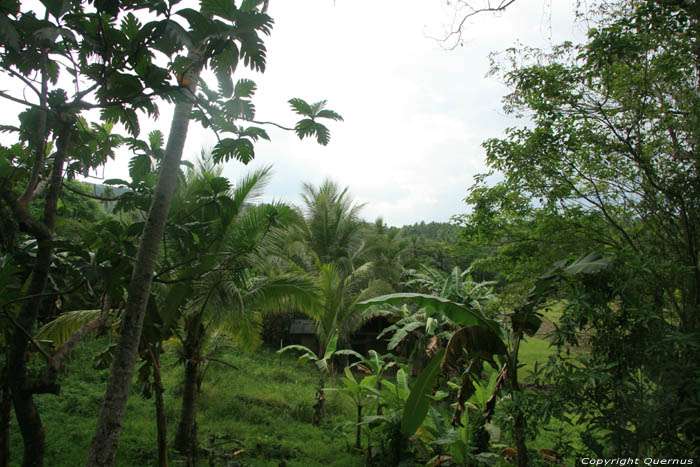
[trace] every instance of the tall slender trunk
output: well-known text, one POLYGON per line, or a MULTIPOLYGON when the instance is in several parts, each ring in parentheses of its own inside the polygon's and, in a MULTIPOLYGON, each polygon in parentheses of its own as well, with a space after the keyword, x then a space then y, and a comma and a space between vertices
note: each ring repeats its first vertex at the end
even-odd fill
MULTIPOLYGON (((132 381, 137 351, 160 243, 164 230, 175 188, 193 105, 192 98, 177 103, 175 107, 166 149, 154 195, 139 246, 136 263, 129 286, 126 307, 120 329, 120 337, 116 348, 105 395, 93 439, 87 457, 86 466, 111 466, 114 462, 119 441, 123 418, 132 381)), ((193 48, 188 56, 194 63, 185 76, 189 81, 187 92, 194 94, 201 69, 201 53, 193 48)))
POLYGON ((160 370, 159 356, 160 352, 159 348, 154 349, 153 346, 149 346, 149 351, 151 358, 153 369, 155 396, 157 431, 158 455, 158 463, 159 467, 168 467, 167 423, 165 415, 163 395, 164 391, 160 370))
POLYGON ((198 373, 201 356, 201 351, 205 334, 205 329, 201 322, 201 318, 197 316, 191 320, 187 327, 187 334, 184 344, 185 369, 184 374, 184 388, 180 418, 174 442, 175 448, 186 456, 188 467, 194 467, 196 460, 197 438, 196 411, 196 398, 198 391, 198 373))

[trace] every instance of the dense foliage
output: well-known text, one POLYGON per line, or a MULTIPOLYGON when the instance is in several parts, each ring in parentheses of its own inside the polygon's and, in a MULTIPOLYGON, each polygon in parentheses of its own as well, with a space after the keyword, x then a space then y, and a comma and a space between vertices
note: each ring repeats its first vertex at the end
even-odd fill
MULTIPOLYGON (((189 467, 211 462, 309 465, 334 461, 327 449, 312 454, 281 425, 303 425, 311 444, 334 446, 345 465, 526 465, 571 463, 578 456, 700 459, 700 235, 699 121, 700 7, 690 2, 666 0, 605 2, 583 13, 592 26, 585 44, 563 43, 547 51, 521 47, 493 57, 492 73, 511 87, 504 110, 526 123, 484 143, 490 172, 478 176, 466 199, 470 212, 455 217, 456 223, 421 223, 400 228, 365 221, 349 190, 328 179, 318 186, 300 181, 302 206, 259 202, 272 168, 255 169, 234 183, 221 175, 220 162, 253 160, 256 140, 270 138, 255 116, 253 80, 231 78, 239 65, 263 72, 267 63, 263 39, 273 28, 266 1, 202 1, 200 12, 167 1, 118 3, 46 0, 39 13, 21 2, 0 3, 0 72, 19 87, 0 91, 0 97, 22 106, 18 124, 3 124, 13 142, 0 147, 0 388, 0 467, 22 457, 23 466, 82 462, 92 465, 168 463, 175 457, 189 467), (135 392, 154 402, 155 420, 142 421, 137 430, 152 446, 118 449, 127 400, 135 392), (215 130, 219 143, 195 164, 180 161, 190 120, 215 130), (130 151, 129 180, 111 179, 96 187, 76 181, 115 156, 119 146, 130 151), (76 406, 76 445, 86 452, 66 454, 57 413, 76 406), (169 137, 156 130, 141 139, 140 120, 158 117, 159 106, 173 104, 175 109, 169 137), (292 368, 287 356, 260 347, 263 340, 278 348, 316 366, 292 368), (211 422, 212 410, 226 411, 228 419, 217 428, 211 422), (199 78, 205 69, 214 71, 216 90, 199 78)), ((288 130, 326 146, 331 139, 324 122, 343 120, 322 101, 310 103, 294 97, 288 103, 301 120, 288 130)), ((151 412, 145 402, 138 402, 139 413, 151 412)))
POLYGON ((559 415, 572 411, 587 428, 582 442, 599 456, 698 454, 698 332, 698 314, 700 307, 698 153, 698 33, 700 21, 698 6, 685 2, 612 2, 589 14, 597 22, 584 45, 562 44, 547 52, 525 48, 508 52, 505 62, 494 61, 493 73, 502 76, 513 91, 505 100, 505 111, 530 118, 532 124, 508 130, 506 138, 488 140, 485 145, 489 165, 504 175, 503 181, 489 186, 484 175, 470 191, 467 200, 473 211, 461 218, 472 241, 498 246, 486 261, 507 279, 518 283, 551 260, 597 248, 616 259, 614 268, 603 278, 570 288, 565 296, 569 304, 555 335, 559 355, 541 376, 561 392, 559 415), (568 346, 585 345, 589 351, 584 355, 568 355, 568 346))

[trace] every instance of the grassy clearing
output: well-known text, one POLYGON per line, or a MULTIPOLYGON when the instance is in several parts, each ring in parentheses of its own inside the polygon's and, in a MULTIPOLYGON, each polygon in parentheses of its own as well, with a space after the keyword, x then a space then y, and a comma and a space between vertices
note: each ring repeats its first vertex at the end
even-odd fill
MULTIPOLYGON (((232 460, 240 462, 229 465, 278 466, 283 461, 289 466, 345 466, 362 465, 362 458, 349 455, 345 438, 332 436, 332 427, 354 416, 352 403, 341 394, 329 394, 326 405, 328 415, 319 428, 311 425, 315 389, 319 382, 314 367, 297 368, 293 356, 283 356, 282 361, 271 349, 260 349, 252 356, 232 352, 224 358, 239 370, 213 363, 205 380, 199 400, 199 444, 215 452, 215 465, 223 465, 232 460)), ((36 397, 47 433, 46 466, 70 466, 83 465, 99 411, 109 371, 98 371, 91 368, 93 357, 108 345, 107 339, 91 339, 79 345, 69 365, 69 373, 62 377, 62 392, 60 396, 44 395, 36 397)), ((136 384, 128 402, 116 466, 155 465, 157 460, 155 409, 153 401, 140 398, 136 384)), ((170 438, 174 435, 180 407, 182 367, 176 364, 175 355, 164 355, 163 362, 166 412, 170 438)), ((13 467, 21 462, 22 446, 16 423, 13 423, 11 446, 13 467)), ((181 465, 175 452, 170 450, 171 465, 181 465)), ((209 459, 201 455, 200 466, 209 465, 209 459)))
POLYGON ((519 371, 519 379, 521 375, 527 377, 534 369, 535 363, 539 363, 539 367, 546 363, 550 355, 555 351, 548 340, 536 337, 529 337, 521 341, 520 346, 518 359, 520 364, 525 364, 519 371))
MULTIPOLYGON (((271 349, 260 348, 253 355, 231 352, 222 358, 238 369, 214 363, 207 374, 199 400, 199 440, 202 447, 211 449, 213 465, 277 466, 283 463, 288 466, 361 466, 364 460, 362 456, 349 454, 348 442, 343 434, 334 434, 333 428, 356 417, 354 405, 345 395, 337 392, 327 392, 327 417, 319 428, 311 425, 315 391, 319 384, 318 374, 313 366, 297 367, 295 356, 283 354, 282 359, 271 349)), ((68 373, 62 377, 62 396, 44 395, 36 398, 47 433, 46 466, 70 466, 83 465, 99 411, 109 370, 96 371, 92 367, 93 358, 109 344, 108 338, 86 340, 73 354, 68 373)), ((135 385, 127 407, 116 466, 156 465, 157 453, 154 402, 140 397, 139 388, 135 385)), ((163 358, 166 414, 171 440, 174 435, 180 408, 182 368, 173 354, 165 354, 163 358)), ((542 365, 554 351, 542 333, 521 342, 520 356, 522 381, 526 379, 537 361, 542 365)), ((553 420, 532 443, 531 448, 553 448, 564 434, 578 440, 578 428, 553 420)), ((12 428, 12 466, 18 466, 22 456, 21 440, 15 423, 12 428)), ((171 466, 184 465, 172 449, 170 455, 171 466)), ((199 466, 211 465, 206 454, 201 454, 199 466)))

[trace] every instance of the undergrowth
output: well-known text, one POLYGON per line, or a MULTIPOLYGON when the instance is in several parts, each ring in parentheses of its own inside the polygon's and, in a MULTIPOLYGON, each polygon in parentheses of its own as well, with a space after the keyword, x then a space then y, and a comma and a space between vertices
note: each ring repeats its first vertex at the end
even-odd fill
MULTIPOLYGON (((212 362, 199 397, 198 427, 200 450, 198 466, 345 466, 362 465, 362 457, 349 455, 346 438, 333 435, 333 427, 354 416, 352 403, 340 394, 329 394, 326 405, 327 415, 320 426, 313 426, 311 422, 318 377, 314 367, 297 367, 294 357, 283 355, 281 360, 272 349, 260 348, 253 354, 243 354, 232 351, 222 358, 238 369, 212 362)), ((61 396, 42 395, 35 397, 46 431, 47 450, 45 461, 46 466, 83 466, 97 420, 109 370, 93 370, 93 358, 110 344, 107 338, 85 340, 73 351, 67 374, 61 377, 61 396)), ((134 383, 126 410, 116 464, 123 467, 157 465, 155 402, 141 398, 138 385, 134 383)), ((167 423, 170 440, 174 435, 180 408, 182 369, 175 356, 165 353, 162 358, 167 423)), ((11 445, 11 466, 20 466, 23 448, 17 425, 13 419, 11 445)), ((185 465, 172 448, 169 453, 170 465, 185 465)))

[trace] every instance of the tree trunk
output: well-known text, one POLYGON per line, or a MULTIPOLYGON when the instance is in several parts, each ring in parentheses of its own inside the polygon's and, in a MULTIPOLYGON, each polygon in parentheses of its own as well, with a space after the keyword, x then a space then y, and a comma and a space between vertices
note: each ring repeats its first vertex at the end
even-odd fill
MULTIPOLYGON (((517 457, 517 467, 528 467, 527 449, 525 442, 525 418, 520 406, 516 406, 513 424, 513 432, 517 457)), ((513 394, 520 393, 521 389, 519 385, 518 376, 518 364, 519 346, 521 341, 521 337, 517 337, 514 347, 512 359, 512 363, 510 366, 510 378, 511 390, 513 394)))
POLYGON ((155 349, 149 345, 149 350, 153 368, 153 374, 155 394, 156 417, 157 425, 158 459, 158 463, 159 467, 168 467, 167 423, 165 415, 163 395, 164 391, 160 370, 159 355, 159 349, 155 349))
POLYGON ((8 467, 10 459, 10 446, 9 442, 10 434, 10 426, 12 401, 9 383, 7 379, 8 366, 6 361, 2 373, 2 395, 0 401, 0 467, 8 467))
MULTIPOLYGON (((192 98, 177 103, 175 107, 168 141, 157 184, 138 250, 136 263, 129 286, 126 306, 105 395, 95 432, 87 457, 86 466, 113 466, 116 455, 124 413, 131 385, 141 332, 160 243, 164 230, 176 184, 193 104, 192 98)), ((189 57, 193 61, 193 65, 185 76, 189 81, 187 94, 194 94, 201 69, 200 52, 191 49, 189 57)))
POLYGON ((514 431, 515 445, 517 456, 517 467, 527 467, 528 465, 527 450, 525 442, 525 421, 524 416, 521 410, 517 407, 513 427, 514 431))
POLYGON ((47 195, 45 200, 43 222, 36 222, 27 215, 26 206, 18 202, 12 206, 14 212, 38 241, 37 253, 27 293, 32 298, 25 300, 20 310, 11 341, 9 364, 7 375, 14 405, 15 413, 24 444, 23 467, 40 467, 44 465, 45 434, 39 414, 33 399, 33 394, 40 392, 52 392, 58 395, 58 386, 54 384, 42 384, 29 378, 26 365, 30 344, 29 335, 32 331, 39 315, 42 296, 47 284, 52 260, 52 242, 59 196, 61 191, 63 175, 63 167, 73 128, 73 121, 67 116, 62 123, 53 163, 47 195))
POLYGON ((188 467, 194 467, 196 460, 197 438, 196 411, 196 399, 198 391, 198 373, 201 356, 201 351, 205 334, 205 330, 200 317, 196 317, 187 325, 187 333, 184 345, 185 368, 184 373, 184 388, 180 418, 175 437, 174 445, 177 450, 186 456, 188 467))

